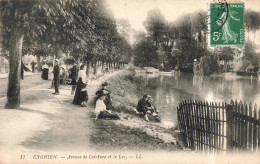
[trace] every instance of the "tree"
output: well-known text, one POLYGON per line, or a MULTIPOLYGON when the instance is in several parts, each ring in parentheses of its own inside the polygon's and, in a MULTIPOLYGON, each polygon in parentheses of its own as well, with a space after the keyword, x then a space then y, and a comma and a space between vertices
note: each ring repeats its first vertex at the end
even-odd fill
POLYGON ((8 55, 10 62, 9 82, 8 87, 6 108, 18 108, 20 104, 20 77, 21 59, 22 53, 29 53, 37 56, 38 66, 39 66, 40 57, 51 53, 55 57, 59 57, 58 54, 66 54, 67 58, 70 55, 75 57, 78 61, 85 56, 88 66, 93 58, 94 62, 95 62, 104 56, 111 62, 120 60, 122 55, 122 44, 117 43, 124 41, 118 38, 118 33, 116 30, 116 24, 110 11, 106 7, 105 1, 79 0, 62 0, 58 1, 42 0, 43 1, 37 0, 20 1, 14 0, 4 0, 0 2, 0 8, 1 18, 3 25, 3 50, 8 55), (115 51, 111 53, 112 47, 115 51))
POLYGON ((83 38, 90 38, 85 42, 93 40, 93 30, 91 30, 93 23, 85 16, 89 14, 85 11, 91 12, 91 10, 89 11, 92 1, 84 1, 78 0, 72 1, 68 0, 58 1, 50 1, 46 0, 40 1, 35 0, 29 1, 4 0, 0 2, 1 4, 1 18, 3 25, 3 49, 9 51, 10 69, 8 83, 7 99, 6 108, 18 108, 20 104, 20 73, 21 63, 22 49, 42 54, 37 44, 43 44, 39 42, 36 44, 24 44, 27 45, 35 45, 29 47, 23 48, 23 40, 26 39, 25 43, 30 43, 39 41, 38 37, 42 37, 45 43, 50 43, 50 49, 53 49, 55 55, 65 45, 71 41, 68 37, 78 41, 83 38), (83 13, 77 11, 83 11, 83 13))
POLYGON ((147 18, 145 22, 144 23, 146 29, 148 33, 149 34, 151 35, 154 41, 156 46, 157 46, 161 39, 163 34, 165 31, 166 22, 164 17, 161 13, 159 9, 155 8, 157 9, 155 9, 148 11, 147 16, 147 18))
POLYGON ((219 60, 223 60, 224 61, 224 65, 223 70, 225 72, 227 72, 227 62, 234 59, 233 58, 234 53, 231 47, 227 46, 229 47, 225 47, 221 48, 219 56, 219 60))
POLYGON ((3 48, 9 52, 9 73, 8 82, 7 99, 6 108, 18 108, 20 104, 20 81, 21 65, 21 61, 23 41, 25 33, 31 29, 35 26, 30 26, 30 22, 37 23, 37 21, 33 18, 37 16, 32 13, 36 10, 37 1, 15 1, 10 0, 10 1, 0 1, 1 11, 1 18, 3 25, 3 48))
POLYGON ((133 50, 135 54, 134 63, 135 65, 143 67, 144 66, 153 67, 158 68, 159 66, 158 59, 157 48, 154 44, 153 40, 150 38, 144 38, 141 42, 136 45, 135 44, 134 50, 133 50))
POLYGON ((131 26, 129 20, 121 19, 116 22, 117 28, 118 33, 126 40, 128 41, 129 44, 130 42, 130 38, 132 34, 133 29, 131 29, 131 26))
POLYGON ((257 53, 256 52, 256 48, 254 44, 250 41, 247 41, 245 45, 245 52, 244 59, 248 61, 254 66, 259 66, 260 58, 259 54, 257 53))
POLYGON ((249 32, 252 31, 254 32, 254 39, 255 37, 256 29, 257 31, 260 27, 260 13, 250 10, 246 10, 245 15, 245 25, 246 29, 248 32, 248 41, 249 39, 249 32))

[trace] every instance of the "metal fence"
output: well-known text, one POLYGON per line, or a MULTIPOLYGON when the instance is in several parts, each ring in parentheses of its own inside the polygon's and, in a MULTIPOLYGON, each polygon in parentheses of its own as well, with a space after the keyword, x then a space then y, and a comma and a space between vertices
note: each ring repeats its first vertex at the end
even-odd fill
POLYGON ((224 102, 220 103, 216 103, 203 101, 189 100, 185 100, 180 103, 177 109, 178 121, 180 129, 183 133, 184 142, 190 149, 199 151, 208 152, 223 152, 228 150, 231 151, 239 151, 243 150, 248 151, 258 151, 260 146, 260 136, 259 121, 260 113, 255 104, 254 109, 251 103, 248 105, 244 103, 231 100, 230 105, 224 102))

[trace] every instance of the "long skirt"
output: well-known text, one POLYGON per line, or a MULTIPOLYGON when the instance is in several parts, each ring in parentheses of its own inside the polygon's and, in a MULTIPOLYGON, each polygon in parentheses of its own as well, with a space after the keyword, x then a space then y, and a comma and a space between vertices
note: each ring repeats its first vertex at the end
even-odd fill
POLYGON ((49 70, 45 68, 44 68, 42 72, 42 76, 41 76, 43 80, 48 80, 48 72, 49 70))
POLYGON ((106 111, 101 111, 98 116, 98 119, 113 119, 117 120, 121 118, 116 114, 110 113, 109 113, 106 111))
POLYGON ((77 104, 79 105, 83 102, 88 100, 88 95, 87 91, 81 91, 83 83, 80 79, 77 84, 76 90, 73 101, 73 104, 77 104))

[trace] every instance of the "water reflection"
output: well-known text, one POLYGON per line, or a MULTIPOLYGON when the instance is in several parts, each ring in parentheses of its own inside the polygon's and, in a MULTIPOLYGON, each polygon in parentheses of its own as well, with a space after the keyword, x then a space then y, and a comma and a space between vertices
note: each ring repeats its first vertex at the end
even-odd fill
POLYGON ((256 79, 246 78, 242 78, 232 74, 228 76, 195 76, 192 74, 182 74, 179 76, 167 76, 155 74, 143 74, 137 76, 142 76, 144 79, 147 92, 154 97, 156 105, 157 105, 160 112, 162 118, 162 122, 171 122, 176 125, 177 121, 176 109, 178 105, 181 100, 190 99, 204 100, 208 101, 221 102, 223 101, 230 102, 231 99, 238 100, 255 103, 260 107, 260 81, 256 79))

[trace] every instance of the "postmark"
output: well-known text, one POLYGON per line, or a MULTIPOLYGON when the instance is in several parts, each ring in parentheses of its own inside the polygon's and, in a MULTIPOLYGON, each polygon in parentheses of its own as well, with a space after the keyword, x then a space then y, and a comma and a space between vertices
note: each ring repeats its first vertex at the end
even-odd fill
POLYGON ((210 37, 210 45, 212 46, 225 45, 239 45, 243 46, 244 44, 244 3, 230 3, 224 2, 226 3, 211 3, 210 6, 210 16, 209 20, 210 26, 209 25, 210 37))

